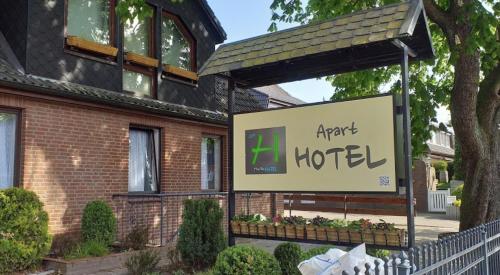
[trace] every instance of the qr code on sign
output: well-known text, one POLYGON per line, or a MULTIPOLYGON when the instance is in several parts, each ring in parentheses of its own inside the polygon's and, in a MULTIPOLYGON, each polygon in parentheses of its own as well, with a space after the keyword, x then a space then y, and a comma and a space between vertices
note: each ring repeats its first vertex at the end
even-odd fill
POLYGON ((379 176, 379 185, 385 187, 391 186, 390 185, 390 180, 389 176, 379 176))

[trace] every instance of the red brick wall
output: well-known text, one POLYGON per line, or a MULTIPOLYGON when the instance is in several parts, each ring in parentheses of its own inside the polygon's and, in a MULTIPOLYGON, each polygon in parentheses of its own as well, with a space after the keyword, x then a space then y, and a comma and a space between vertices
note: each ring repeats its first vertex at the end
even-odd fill
MULTIPOLYGON (((200 191, 200 161, 201 139, 204 134, 218 135, 223 137, 223 144, 227 145, 226 128, 219 126, 185 121, 92 105, 85 105, 69 101, 61 101, 49 98, 45 99, 9 94, 13 91, 0 90, 0 107, 22 108, 21 153, 21 174, 20 185, 37 193, 43 202, 50 218, 49 224, 50 232, 54 234, 79 232, 82 211, 87 202, 97 199, 102 199, 111 203, 112 194, 128 192, 128 139, 130 124, 162 128, 161 192, 200 191)), ((270 195, 252 199, 252 207, 260 207, 251 212, 269 215, 270 195)), ((227 151, 224 146, 223 169, 223 183, 227 191, 227 151)), ((158 205, 150 208, 158 210, 158 205)), ((242 207, 242 201, 236 204, 242 207)))

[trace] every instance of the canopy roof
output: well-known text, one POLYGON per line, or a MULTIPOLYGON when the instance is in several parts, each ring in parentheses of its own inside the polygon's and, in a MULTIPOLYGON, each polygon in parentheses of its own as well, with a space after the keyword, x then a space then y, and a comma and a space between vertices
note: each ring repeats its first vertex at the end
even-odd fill
POLYGON ((401 59, 401 51, 394 41, 400 40, 412 49, 415 55, 409 60, 416 60, 434 57, 434 52, 422 1, 414 1, 400 3, 362 11, 325 21, 318 22, 235 42, 222 45, 216 50, 203 66, 200 71, 200 76, 228 73, 242 87, 255 87, 335 74, 400 63, 401 59))

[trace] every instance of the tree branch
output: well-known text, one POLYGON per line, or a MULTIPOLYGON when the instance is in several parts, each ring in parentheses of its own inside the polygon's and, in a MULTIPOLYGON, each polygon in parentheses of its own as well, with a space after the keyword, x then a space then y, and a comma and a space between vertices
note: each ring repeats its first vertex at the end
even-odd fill
POLYGON ((451 50, 455 48, 455 28, 453 19, 452 15, 438 6, 435 0, 423 0, 423 2, 426 13, 430 20, 437 24, 441 29, 445 35, 451 50))
POLYGON ((496 127, 492 124, 497 110, 500 106, 500 77, 498 77, 500 74, 500 63, 498 63, 494 69, 487 75, 481 83, 478 95, 477 103, 477 107, 478 119, 481 126, 484 131, 491 134, 491 127, 496 127))

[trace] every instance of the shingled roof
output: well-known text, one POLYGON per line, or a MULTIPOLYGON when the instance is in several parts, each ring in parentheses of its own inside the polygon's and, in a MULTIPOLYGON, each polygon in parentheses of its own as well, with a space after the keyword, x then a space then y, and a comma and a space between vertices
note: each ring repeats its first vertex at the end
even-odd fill
POLYGON ((385 65, 399 63, 401 54, 396 45, 389 43, 398 38, 412 48, 417 54, 416 59, 430 58, 434 55, 422 1, 410 1, 361 11, 329 20, 306 25, 227 44, 220 46, 200 70, 200 76, 230 72, 232 77, 244 86, 253 87, 300 79, 385 65), (259 73, 255 75, 258 67, 259 73))
POLYGON ((223 113, 195 108, 152 99, 140 98, 116 92, 83 85, 25 74, 17 70, 5 60, 7 59, 0 46, 0 87, 5 87, 23 90, 30 92, 79 100, 96 103, 103 103, 108 105, 130 109, 145 111, 152 113, 193 120, 213 123, 225 125, 227 122, 227 115, 223 113))

